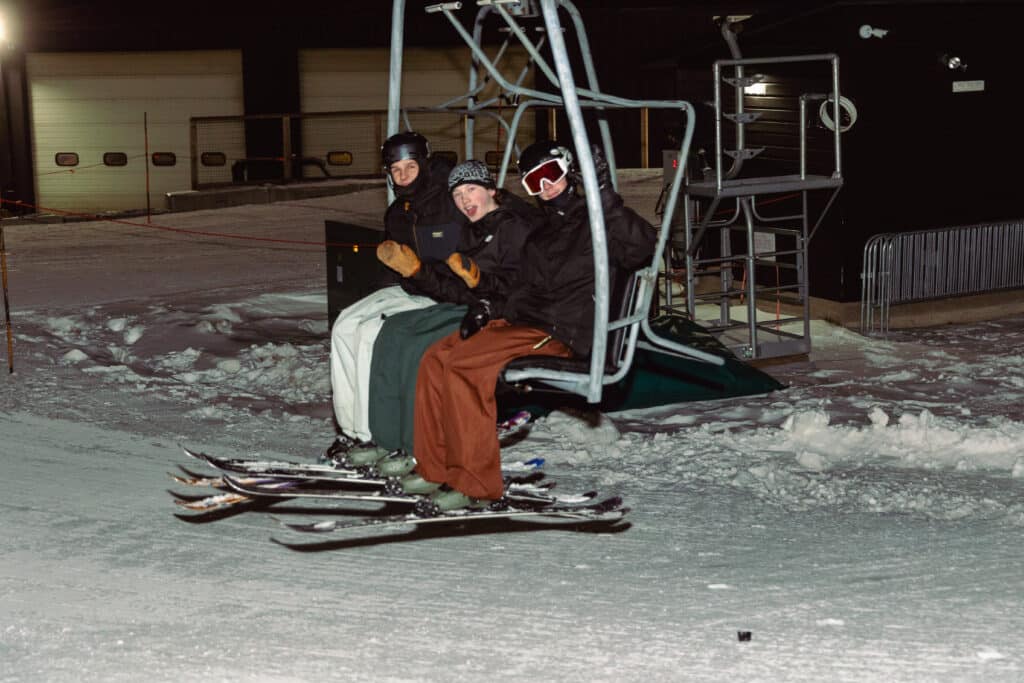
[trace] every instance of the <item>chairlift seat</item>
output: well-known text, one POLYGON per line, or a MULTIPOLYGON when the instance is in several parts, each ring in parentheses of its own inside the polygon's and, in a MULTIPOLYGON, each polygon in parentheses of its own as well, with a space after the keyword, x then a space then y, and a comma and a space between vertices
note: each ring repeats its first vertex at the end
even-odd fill
MULTIPOLYGON (((568 358, 540 355, 523 356, 512 360, 505 367, 499 377, 498 391, 509 391, 528 392, 536 389, 528 379, 510 381, 505 377, 509 370, 531 371, 535 370, 574 373, 579 374, 582 381, 589 377, 591 358, 589 354, 585 356, 576 356, 568 358)), ((611 274, 611 295, 609 301, 610 322, 630 316, 635 312, 634 308, 642 303, 636 295, 638 274, 613 267, 611 274)), ((610 330, 606 352, 605 375, 613 375, 620 369, 624 361, 629 328, 628 326, 610 330)), ((544 391, 566 391, 561 388, 546 387, 544 391)), ((532 382, 545 383, 543 378, 535 378, 532 382)))

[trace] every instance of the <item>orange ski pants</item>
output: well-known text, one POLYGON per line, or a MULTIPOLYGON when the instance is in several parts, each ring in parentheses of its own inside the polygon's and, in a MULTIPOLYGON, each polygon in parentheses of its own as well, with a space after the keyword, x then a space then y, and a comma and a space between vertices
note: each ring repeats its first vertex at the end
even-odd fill
POLYGON ((569 348, 540 329, 514 325, 500 319, 492 321, 478 333, 465 340, 456 332, 442 339, 430 347, 422 358, 418 371, 414 420, 414 450, 418 474, 428 481, 446 484, 470 497, 495 500, 503 496, 504 486, 501 471, 500 448, 496 431, 497 411, 495 389, 500 372, 509 361, 522 356, 537 355, 568 357, 573 354, 569 348))

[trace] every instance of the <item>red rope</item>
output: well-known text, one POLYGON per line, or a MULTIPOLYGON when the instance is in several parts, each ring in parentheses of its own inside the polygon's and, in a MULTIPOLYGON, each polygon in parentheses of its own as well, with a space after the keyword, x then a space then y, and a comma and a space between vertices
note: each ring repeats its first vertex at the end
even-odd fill
POLYGON ((86 213, 68 211, 37 206, 18 200, 7 200, 0 198, 0 204, 8 204, 56 214, 133 227, 159 230, 169 232, 195 236, 231 239, 319 247, 350 247, 356 250, 362 247, 371 248, 376 248, 378 243, 345 243, 309 241, 224 233, 210 231, 171 227, 150 223, 144 223, 112 218, 86 213))

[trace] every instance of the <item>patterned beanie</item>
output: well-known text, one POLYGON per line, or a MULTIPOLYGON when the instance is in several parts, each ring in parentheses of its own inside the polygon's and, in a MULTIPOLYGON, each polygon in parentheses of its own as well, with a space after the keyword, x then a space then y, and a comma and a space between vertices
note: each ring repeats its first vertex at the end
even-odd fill
POLYGON ((461 163, 454 167, 448 178, 448 191, 451 192, 460 185, 469 183, 479 185, 488 189, 495 189, 496 185, 494 179, 487 166, 484 162, 472 159, 461 163))

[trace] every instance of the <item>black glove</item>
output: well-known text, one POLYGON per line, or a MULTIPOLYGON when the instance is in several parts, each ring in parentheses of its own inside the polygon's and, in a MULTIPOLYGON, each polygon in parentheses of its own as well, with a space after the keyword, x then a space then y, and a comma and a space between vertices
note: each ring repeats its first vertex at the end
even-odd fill
POLYGON ((613 188, 609 164, 601 148, 594 144, 590 146, 595 170, 596 178, 599 190, 603 191, 607 188, 613 188))
POLYGON ((601 198, 603 209, 608 210, 615 207, 620 199, 613 186, 611 176, 610 168, 608 163, 601 148, 596 145, 591 145, 592 158, 594 163, 596 178, 601 198))
POLYGON ((492 310, 489 301, 485 299, 481 299, 470 305, 468 311, 464 317, 460 325, 460 338, 466 339, 480 331, 491 320, 492 310))

